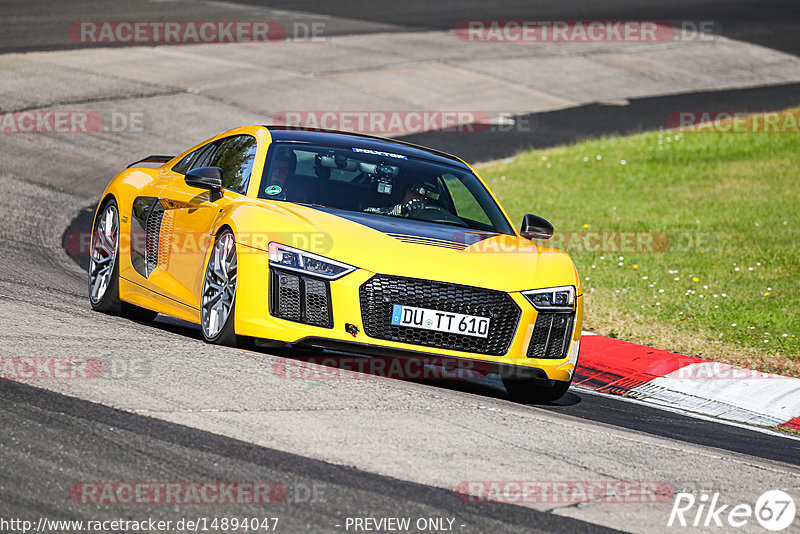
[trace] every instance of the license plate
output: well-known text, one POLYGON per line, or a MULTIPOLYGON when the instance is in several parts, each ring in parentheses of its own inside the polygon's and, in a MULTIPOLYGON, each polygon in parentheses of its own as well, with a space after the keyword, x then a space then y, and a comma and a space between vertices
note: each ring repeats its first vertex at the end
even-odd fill
POLYGON ((490 319, 485 317, 476 316, 401 305, 393 305, 391 324, 396 325, 450 333, 487 338, 489 329, 490 319))

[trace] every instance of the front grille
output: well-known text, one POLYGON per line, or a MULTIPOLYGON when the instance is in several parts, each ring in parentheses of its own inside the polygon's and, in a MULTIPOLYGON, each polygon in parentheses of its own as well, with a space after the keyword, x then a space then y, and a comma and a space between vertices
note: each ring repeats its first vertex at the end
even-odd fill
POLYGON ((330 300, 329 282, 318 279, 278 270, 271 268, 270 287, 270 312, 273 316, 293 321, 329 328, 333 327, 330 300))
POLYGON ((527 356, 533 358, 549 358, 558 359, 566 357, 569 346, 569 342, 572 331, 573 312, 566 313, 540 312, 537 317, 527 352, 527 356))
POLYGON ((506 353, 509 348, 522 312, 511 297, 503 292, 441 282, 384 275, 375 275, 360 287, 360 300, 363 325, 366 334, 374 338, 447 349, 498 356, 506 353), (400 326, 391 324, 392 307, 396 304, 491 318, 489 332, 486 338, 400 326))

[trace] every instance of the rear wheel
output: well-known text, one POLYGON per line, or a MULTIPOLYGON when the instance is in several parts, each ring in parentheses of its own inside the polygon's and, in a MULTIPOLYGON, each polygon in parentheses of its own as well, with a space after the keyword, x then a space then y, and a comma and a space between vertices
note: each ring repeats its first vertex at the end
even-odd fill
POLYGON ((556 401, 564 396, 567 392, 571 384, 572 380, 566 381, 555 381, 552 386, 542 385, 542 381, 530 379, 511 379, 503 378, 503 383, 510 397, 517 402, 530 403, 548 403, 556 401))
POLYGON ((235 302, 237 283, 237 260, 236 245, 233 233, 228 228, 218 233, 206 270, 201 297, 201 327, 204 339, 210 343, 229 346, 240 346, 246 344, 247 339, 241 336, 237 336, 234 329, 235 302))
POLYGON ((93 231, 88 273, 89 277, 89 297, 91 306, 94 310, 113 315, 121 315, 135 320, 144 321, 154 320, 158 313, 119 300, 119 264, 117 260, 119 255, 119 214, 115 199, 110 199, 104 204, 96 221, 93 231))

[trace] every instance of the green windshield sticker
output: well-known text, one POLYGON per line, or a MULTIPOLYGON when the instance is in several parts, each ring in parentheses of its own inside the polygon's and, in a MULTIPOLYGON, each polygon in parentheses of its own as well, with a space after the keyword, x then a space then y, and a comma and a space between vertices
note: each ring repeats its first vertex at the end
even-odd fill
POLYGON ((282 192, 282 188, 280 186, 276 185, 271 185, 266 188, 265 193, 268 195, 277 195, 281 193, 282 192))

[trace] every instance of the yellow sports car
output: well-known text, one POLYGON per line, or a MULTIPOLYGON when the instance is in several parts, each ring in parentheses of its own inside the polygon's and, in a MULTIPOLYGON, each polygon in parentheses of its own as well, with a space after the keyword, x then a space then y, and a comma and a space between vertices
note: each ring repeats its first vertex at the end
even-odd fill
POLYGON ((539 217, 526 214, 519 233, 482 179, 460 158, 410 144, 352 133, 248 125, 219 134, 177 156, 150 156, 131 165, 112 180, 99 202, 94 221, 89 272, 89 298, 94 310, 146 320, 160 313, 199 324, 207 342, 234 346, 255 341, 267 346, 291 346, 374 356, 437 358, 482 365, 500 374, 510 395, 524 401, 548 401, 560 398, 568 389, 578 358, 582 316, 582 290, 578 274, 568 254, 532 242, 552 236, 553 226, 539 217))

